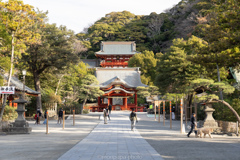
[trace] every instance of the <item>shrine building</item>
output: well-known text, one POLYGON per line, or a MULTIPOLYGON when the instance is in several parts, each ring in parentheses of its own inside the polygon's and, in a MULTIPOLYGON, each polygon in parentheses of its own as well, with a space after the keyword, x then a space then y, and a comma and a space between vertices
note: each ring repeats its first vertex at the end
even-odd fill
POLYGON ((140 52, 136 52, 136 46, 135 42, 130 41, 126 42, 104 41, 101 44, 101 50, 95 53, 96 57, 100 60, 99 67, 96 67, 95 75, 99 83, 100 89, 105 92, 101 97, 98 97, 98 106, 91 107, 93 111, 98 110, 96 111, 101 111, 105 108, 110 104, 112 105, 112 110, 129 110, 134 108, 138 111, 140 111, 144 108, 137 105, 137 87, 142 86, 146 87, 146 85, 141 82, 140 73, 139 67, 128 67, 128 62, 131 57, 135 54, 140 52))

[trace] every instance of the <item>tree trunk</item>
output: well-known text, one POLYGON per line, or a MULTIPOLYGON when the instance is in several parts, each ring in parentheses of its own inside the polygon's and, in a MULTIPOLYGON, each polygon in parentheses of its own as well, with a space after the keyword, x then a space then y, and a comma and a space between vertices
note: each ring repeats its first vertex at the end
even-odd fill
MULTIPOLYGON (((11 48, 12 46, 11 56, 11 64, 8 77, 7 86, 11 85, 10 84, 11 77, 13 68, 14 56, 14 35, 15 37, 14 33, 13 31, 11 37, 12 35, 11 48)), ((4 98, 1 111, 0 117, 0 121, 1 123, 2 119, 5 107, 6 106, 7 96, 8 95, 4 94, 4 98)))
POLYGON ((55 93, 56 96, 57 94, 57 92, 62 79, 64 75, 61 75, 60 79, 59 79, 55 93))
POLYGON ((81 109, 80 114, 84 113, 83 112, 83 109, 87 101, 88 93, 87 94, 83 102, 83 105, 81 109))
POLYGON ((222 103, 228 107, 233 113, 236 117, 238 121, 239 124, 238 124, 240 127, 240 117, 236 111, 235 111, 233 107, 232 109, 232 106, 230 104, 223 100, 219 100, 215 99, 214 100, 222 103))
POLYGON ((2 108, 0 116, 0 121, 1 123, 2 119, 4 111, 6 104, 7 96, 8 95, 4 94, 3 105, 2 103, 2 108))
MULTIPOLYGON (((41 93, 40 80, 39 75, 35 70, 33 73, 34 79, 34 83, 35 89, 37 92, 41 93)), ((39 109, 42 111, 42 107, 41 94, 39 94, 37 98, 36 99, 36 110, 39 109)))
MULTIPOLYGON (((218 63, 217 66, 217 70, 218 82, 221 82, 220 75, 220 73, 218 63)), ((222 90, 220 90, 219 94, 221 95, 219 95, 221 100, 223 100, 223 94, 222 90)))

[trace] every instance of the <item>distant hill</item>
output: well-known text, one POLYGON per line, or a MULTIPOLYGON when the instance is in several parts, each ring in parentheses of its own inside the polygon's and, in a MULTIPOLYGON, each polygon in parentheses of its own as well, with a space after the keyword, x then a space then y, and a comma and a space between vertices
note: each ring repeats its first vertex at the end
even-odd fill
POLYGON ((81 33, 77 34, 79 39, 88 49, 87 58, 94 58, 93 54, 100 49, 99 45, 101 41, 135 41, 137 45, 137 50, 141 52, 145 50, 151 50, 155 53, 163 52, 164 53, 166 49, 170 47, 173 39, 178 38, 186 38, 191 36, 194 32, 195 27, 199 24, 206 22, 206 17, 208 9, 211 8, 207 0, 183 0, 171 9, 167 9, 162 13, 158 14, 153 12, 149 15, 141 16, 143 15, 135 15, 127 11, 117 12, 112 12, 107 14, 99 20, 94 23, 93 25, 86 29, 85 33, 81 33))

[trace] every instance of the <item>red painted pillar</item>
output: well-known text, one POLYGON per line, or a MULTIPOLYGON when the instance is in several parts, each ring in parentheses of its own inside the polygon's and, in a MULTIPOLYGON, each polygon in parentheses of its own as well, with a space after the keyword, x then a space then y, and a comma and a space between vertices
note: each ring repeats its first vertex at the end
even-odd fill
POLYGON ((137 105, 137 94, 135 92, 135 100, 134 98, 135 102, 134 100, 136 107, 137 105))
POLYGON ((101 103, 101 99, 102 98, 98 97, 98 105, 102 104, 101 103))
POLYGON ((110 103, 110 98, 108 98, 108 106, 110 103))
POLYGON ((113 100, 113 98, 110 98, 110 103, 112 106, 113 100))
POLYGON ((124 102, 125 110, 127 110, 127 98, 124 98, 124 102))

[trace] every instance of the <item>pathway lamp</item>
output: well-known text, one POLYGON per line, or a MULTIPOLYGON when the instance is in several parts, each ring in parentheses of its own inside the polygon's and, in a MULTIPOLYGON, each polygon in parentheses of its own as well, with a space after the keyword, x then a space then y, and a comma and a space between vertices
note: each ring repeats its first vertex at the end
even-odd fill
POLYGON ((22 70, 23 78, 23 99, 25 99, 25 82, 26 70, 24 70, 26 69, 22 70))

